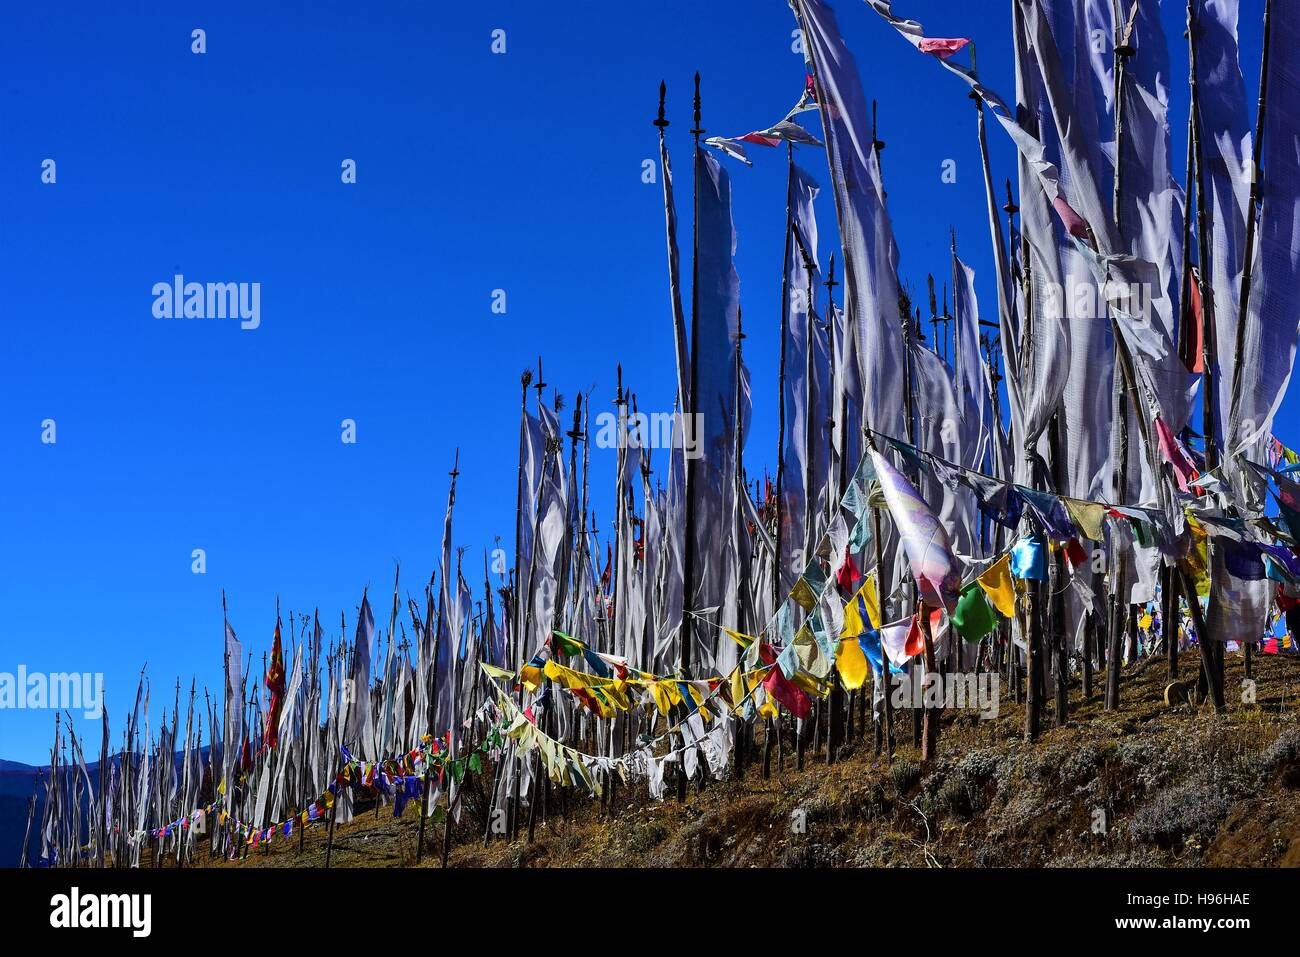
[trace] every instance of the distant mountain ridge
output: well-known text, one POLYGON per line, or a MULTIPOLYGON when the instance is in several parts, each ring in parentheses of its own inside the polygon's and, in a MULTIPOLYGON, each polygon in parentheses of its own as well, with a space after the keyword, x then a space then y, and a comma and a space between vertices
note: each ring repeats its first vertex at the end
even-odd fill
MULTIPOLYGON (((37 782, 47 769, 18 762, 0 759, 0 867, 15 867, 19 860, 23 835, 27 820, 28 802, 37 786, 37 782)), ((43 807, 43 794, 37 794, 37 819, 43 807)), ((39 851, 38 837, 34 850, 29 849, 29 860, 33 853, 39 851)), ((39 830, 35 824, 33 830, 39 830)))
MULTIPOLYGON (((44 807, 44 777, 48 770, 48 765, 36 766, 0 758, 0 867, 12 868, 17 866, 21 853, 22 840, 27 820, 29 800, 35 792, 37 800, 32 833, 29 838, 28 861, 33 863, 40 850, 39 826, 44 807)), ((98 760, 86 763, 92 782, 97 785, 98 760)), ((175 754, 178 767, 183 757, 182 751, 175 754)), ((205 747, 200 752, 206 757, 209 748, 205 747)))

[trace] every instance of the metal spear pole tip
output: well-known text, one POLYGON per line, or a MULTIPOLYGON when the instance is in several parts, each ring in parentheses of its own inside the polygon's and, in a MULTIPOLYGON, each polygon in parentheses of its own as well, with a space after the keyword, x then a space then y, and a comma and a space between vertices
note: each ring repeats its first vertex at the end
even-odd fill
POLYGON ((691 132, 697 136, 706 132, 701 125, 701 107, 700 84, 700 75, 697 70, 694 76, 694 128, 691 132))

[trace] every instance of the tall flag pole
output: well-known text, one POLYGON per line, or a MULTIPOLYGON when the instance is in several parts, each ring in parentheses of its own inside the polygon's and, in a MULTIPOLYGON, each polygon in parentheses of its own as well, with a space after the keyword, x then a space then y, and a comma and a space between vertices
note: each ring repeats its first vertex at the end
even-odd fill
MULTIPOLYGON (((1273 115, 1268 114, 1272 37, 1274 27, 1272 1, 1265 2, 1259 95, 1250 169, 1250 189, 1246 212, 1243 270, 1241 278, 1228 421, 1223 434, 1235 467, 1239 457, 1256 458, 1271 433, 1271 424, 1290 377, 1296 347, 1297 321, 1291 299, 1300 271, 1296 268, 1294 222, 1300 166, 1295 154, 1296 125, 1291 103, 1296 88, 1289 69, 1280 70, 1277 80, 1283 87, 1273 115), (1267 146, 1269 186, 1266 209, 1261 208, 1260 167, 1263 146, 1267 146), (1259 223, 1259 296, 1251 297, 1252 266, 1256 257, 1257 219, 1259 223), (1279 115, 1282 120, 1268 129, 1265 122, 1279 115)), ((1231 636, 1243 644, 1245 677, 1253 677, 1253 652, 1272 603, 1271 585, 1228 579, 1232 590, 1243 596, 1237 608, 1228 609, 1221 620, 1213 613, 1214 630, 1225 641, 1231 636)), ((1300 32, 1293 5, 1282 4, 1280 25, 1284 46, 1300 32)))
MULTIPOLYGON (((1216 307, 1211 286, 1213 263, 1206 194, 1207 186, 1204 125, 1197 74, 1199 22, 1195 10, 1196 0, 1188 0, 1187 8, 1192 124, 1196 172, 1196 204, 1200 297, 1202 316, 1201 329, 1202 363, 1202 428, 1205 438, 1205 463, 1207 473, 1220 466, 1217 437, 1220 431, 1217 421, 1218 376, 1215 319, 1216 307)), ((1211 695, 1216 712, 1224 709, 1222 646, 1198 624, 1197 633, 1203 661, 1202 691, 1211 695)), ((1215 546, 1211 538, 1207 543, 1207 566, 1210 570, 1210 596, 1213 601, 1215 546)), ((1199 613, 1199 605, 1194 592, 1187 596, 1189 604, 1195 604, 1194 614, 1199 613)))
POLYGON ((782 582, 785 566, 783 544, 786 540, 785 525, 788 518, 784 503, 786 420, 785 388, 788 352, 789 290, 789 268, 793 238, 792 201, 795 181, 795 169, 793 159, 793 142, 787 141, 787 173, 786 220, 782 274, 779 333, 778 400, 779 406, 775 498, 775 533, 776 555, 773 579, 773 609, 779 607, 785 589, 782 582))
MULTIPOLYGON (((699 357, 700 335, 699 292, 699 237, 701 134, 705 131, 701 126, 700 76, 698 71, 694 75, 693 126, 691 132, 694 140, 693 161, 693 270, 690 348, 690 391, 684 412, 693 422, 699 410, 699 357)), ((686 474, 685 544, 682 633, 679 649, 679 668, 683 677, 690 678, 692 652, 695 639, 695 622, 692 605, 696 587, 696 534, 697 510, 696 505, 699 477, 699 455, 688 458, 686 474)), ((684 762, 679 762, 677 781, 677 798, 680 803, 685 800, 686 780, 684 762)))

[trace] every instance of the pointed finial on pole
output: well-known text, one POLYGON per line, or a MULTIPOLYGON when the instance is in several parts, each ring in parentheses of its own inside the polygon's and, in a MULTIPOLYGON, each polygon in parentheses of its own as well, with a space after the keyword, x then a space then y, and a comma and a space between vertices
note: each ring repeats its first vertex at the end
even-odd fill
POLYGON ((580 427, 581 423, 583 394, 579 391, 576 398, 572 429, 565 434, 570 438, 573 445, 583 440, 585 436, 580 427))
POLYGON ((1007 203, 1001 208, 1010 215, 1015 215, 1019 210, 1018 205, 1014 203, 1010 180, 1008 177, 1005 182, 1007 198, 1007 203))
POLYGON ((834 306, 833 297, 833 289, 839 285, 835 280, 835 256, 833 252, 829 258, 828 279, 823 284, 827 290, 827 298, 828 304, 827 309, 828 323, 834 306))
POLYGON ((695 136, 697 143, 700 135, 705 132, 701 125, 701 106, 700 83, 700 75, 697 70, 694 76, 694 127, 691 131, 695 136))
POLYGON ((657 119, 653 121, 653 125, 659 128, 661 133, 669 124, 665 117, 666 82, 661 80, 659 91, 659 99, 657 119))

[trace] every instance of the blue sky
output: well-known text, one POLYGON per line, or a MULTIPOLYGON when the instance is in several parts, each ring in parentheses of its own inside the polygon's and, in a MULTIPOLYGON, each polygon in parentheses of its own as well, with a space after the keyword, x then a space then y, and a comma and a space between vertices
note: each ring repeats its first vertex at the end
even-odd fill
MULTIPOLYGON (((653 120, 660 78, 666 79, 682 228, 690 228, 690 76, 703 72, 704 124, 711 134, 735 135, 775 123, 800 94, 804 74, 785 0, 667 0, 658 4, 414 3, 8 5, 0 35, 0 299, 6 339, 0 385, 0 670, 104 672, 115 741, 141 666, 148 663, 156 722, 178 679, 221 688, 221 589, 246 649, 269 647, 276 606, 320 615, 335 635, 341 610, 352 628, 363 585, 386 594, 399 559, 405 588, 417 595, 434 567, 452 457, 461 449, 456 535, 474 583, 496 535, 511 547, 520 372, 543 356, 546 379, 567 398, 592 389, 593 413, 612 408, 617 362, 644 410, 670 410, 674 380, 660 186, 641 183, 642 161, 657 155, 653 120), (261 283, 261 325, 154 319, 151 287, 180 271, 190 280, 261 283), (41 420, 57 421, 57 444, 41 444, 41 420), (192 29, 206 30, 207 53, 191 53, 192 29), (190 572, 194 548, 206 550, 207 574, 190 572), (340 441, 342 419, 356 420, 357 443, 340 441), (340 182, 343 160, 356 160, 357 184, 340 182), (506 315, 491 312, 493 289, 506 290, 506 315), (57 183, 41 183, 41 162, 57 162, 57 183), (505 30, 506 54, 491 53, 493 29, 505 30)), ((835 4, 880 115, 885 180, 901 253, 901 274, 923 304, 926 272, 945 278, 950 223, 990 316, 995 310, 972 106, 959 81, 919 55, 860 2, 835 4), (956 160, 957 183, 941 182, 943 160, 956 160)), ((784 217, 784 153, 753 148, 753 170, 732 162, 741 292, 756 399, 747 461, 753 475, 775 458, 777 327, 784 217)), ((923 20, 931 34, 973 36, 983 78, 1011 98, 1009 3, 899 1, 898 12, 923 20)), ((46 761, 53 713, 0 710, 0 758, 46 761)), ((1174 60, 1175 155, 1181 156, 1186 100, 1181 3, 1165 3, 1174 60)), ((1261 0, 1242 2, 1247 90, 1256 89, 1261 0)), ((601 528, 608 528, 614 452, 592 450, 601 528)), ((997 182, 1012 174, 1010 145, 994 123, 988 131, 997 182)), ((833 205, 828 191, 818 201, 827 250, 833 248, 833 205)), ((797 160, 826 184, 822 152, 801 149, 797 160)), ((98 725, 78 719, 78 730, 98 739, 98 725)))

